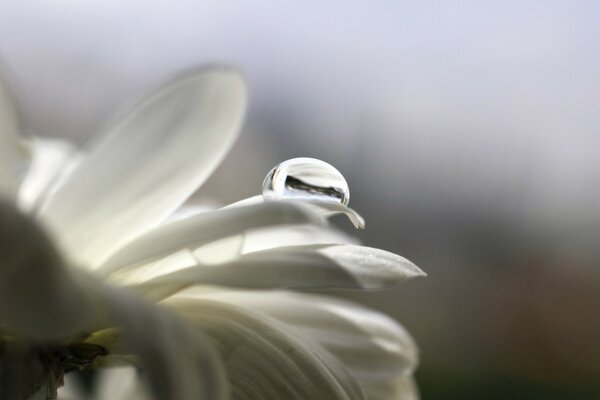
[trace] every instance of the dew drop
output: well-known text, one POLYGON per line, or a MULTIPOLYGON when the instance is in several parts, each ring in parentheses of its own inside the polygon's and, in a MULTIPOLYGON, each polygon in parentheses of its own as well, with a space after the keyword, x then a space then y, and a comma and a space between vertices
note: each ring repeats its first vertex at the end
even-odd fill
POLYGON ((274 167, 267 175, 263 181, 262 194, 265 200, 300 199, 324 201, 341 203, 346 206, 349 201, 349 187, 343 175, 331 165, 321 160, 310 158, 295 158, 283 162, 274 167))

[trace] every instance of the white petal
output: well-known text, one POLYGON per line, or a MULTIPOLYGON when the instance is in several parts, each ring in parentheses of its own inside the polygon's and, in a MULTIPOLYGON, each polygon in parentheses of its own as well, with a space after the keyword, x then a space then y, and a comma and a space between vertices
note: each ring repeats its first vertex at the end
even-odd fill
POLYGON ((321 201, 314 200, 308 202, 319 209, 328 216, 333 216, 339 214, 345 214, 352 223, 357 229, 364 229, 365 225, 365 221, 363 217, 354 210, 350 208, 343 204, 335 202, 321 201))
POLYGON ((204 245, 193 251, 193 254, 196 261, 204 265, 214 265, 224 263, 232 260, 238 257, 241 253, 245 239, 245 235, 242 234, 228 237, 204 245))
POLYGON ((172 213, 165 222, 172 222, 183 219, 202 213, 207 212, 214 211, 220 207, 211 202, 205 200, 204 202, 195 202, 183 205, 172 213))
POLYGON ((58 184, 60 180, 67 176, 81 156, 78 150, 68 142, 62 140, 34 138, 27 143, 31 152, 31 161, 25 177, 19 188, 18 199, 19 206, 24 210, 29 211, 41 202, 42 196, 50 193, 51 188, 58 184))
MULTIPOLYGON (((242 234, 222 239, 215 242, 206 244, 192 252, 197 262, 204 264, 215 264, 233 260, 243 254, 280 247, 316 244, 359 244, 359 239, 336 229, 317 225, 302 224, 298 225, 271 225, 261 228, 254 228, 246 231, 242 234)), ((193 212, 185 216, 174 218, 173 221, 186 218, 199 213, 193 212)))
MULTIPOLYGON (((357 229, 363 229, 365 226, 365 221, 363 217, 354 210, 340 203, 315 199, 315 200, 298 199, 296 200, 289 200, 310 205, 325 216, 333 216, 339 214, 345 214, 357 229)), ((222 208, 230 208, 258 204, 264 202, 262 195, 257 195, 236 202, 228 205, 222 208)))
POLYGON ((192 252, 186 249, 176 252, 158 260, 143 264, 135 267, 119 269, 112 272, 105 278, 112 284, 119 286, 135 285, 155 278, 159 276, 195 266, 197 265, 197 261, 192 252))
POLYGON ((419 400, 420 396, 416 384, 411 376, 407 376, 405 377, 400 377, 385 381, 378 382, 363 386, 366 396, 368 400, 419 400))
POLYGON ((358 239, 338 230, 324 227, 309 225, 270 227, 261 229, 257 229, 247 232, 244 236, 244 240, 242 253, 247 253, 271 249, 284 246, 294 246, 318 244, 360 244, 358 239))
POLYGON ((142 384, 141 380, 136 370, 131 367, 119 367, 117 368, 106 368, 99 371, 94 388, 93 400, 147 400, 151 398, 142 384))
POLYGON ((198 214, 188 218, 163 225, 133 241, 115 254, 100 267, 99 272, 106 274, 127 266, 138 265, 169 255, 184 249, 194 249, 211 242, 242 233, 244 230, 272 225, 311 223, 319 224, 323 222, 305 207, 300 204, 288 202, 272 202, 253 206, 233 208, 219 211, 198 214))
POLYGON ((408 332, 394 320, 380 313, 350 302, 323 296, 279 291, 269 292, 235 291, 191 289, 175 296, 177 298, 205 298, 238 305, 256 312, 264 313, 290 326, 294 332, 320 344, 350 369, 354 376, 362 382, 370 382, 390 379, 411 374, 418 364, 418 351, 414 341, 408 332))
MULTIPOLYGON (((118 326, 123 335, 124 343, 119 344, 138 356, 153 394, 153 398, 189 400, 219 400, 228 398, 228 388, 221 362, 214 346, 204 334, 165 310, 150 304, 124 290, 105 286, 99 289, 103 293, 104 299, 110 310, 109 318, 118 326)), ((95 343, 89 339, 89 343, 95 343)))
POLYGON ((15 209, 14 205, 0 201, 0 256, 2 260, 0 271, 0 324, 3 330, 33 339, 48 340, 65 339, 92 325, 100 311, 98 302, 90 288, 90 284, 65 266, 47 236, 28 218, 15 209))
POLYGON ((158 276, 138 286, 142 291, 171 288, 179 290, 187 286, 198 285, 214 285, 247 288, 352 288, 371 289, 387 287, 407 279, 425 275, 420 269, 405 258, 379 249, 350 245, 310 245, 278 248, 246 254, 232 261, 217 265, 198 265, 158 276))
POLYGON ((296 337, 293 332, 276 321, 242 309, 238 307, 218 302, 194 299, 174 299, 166 303, 208 334, 215 340, 224 360, 232 387, 232 398, 238 399, 291 400, 299 399, 358 400, 363 398, 361 390, 351 375, 334 359, 324 350, 317 345, 296 337))
POLYGON ((364 246, 348 245, 334 245, 330 246, 312 246, 312 248, 338 264, 349 273, 353 275, 361 284, 363 288, 379 288, 396 284, 404 280, 416 277, 427 276, 422 270, 410 261, 405 258, 393 253, 379 249, 364 246))
POLYGON ((27 218, 16 211, 12 206, 0 202, 0 253, 2 257, 2 267, 0 271, 0 325, 4 332, 23 336, 29 339, 50 341, 70 339, 86 332, 93 332, 103 327, 116 326, 120 328, 132 353, 138 354, 157 398, 190 400, 205 399, 224 399, 226 395, 226 384, 220 366, 220 362, 211 343, 199 332, 168 312, 152 305, 124 290, 107 286, 83 271, 67 269, 46 236, 27 218))
POLYGON ((246 91, 242 80, 236 72, 225 69, 209 69, 180 79, 162 88, 148 98, 106 132, 101 141, 55 193, 42 207, 41 214, 50 227, 59 234, 63 245, 71 256, 88 264, 96 265, 106 259, 110 254, 130 240, 157 225, 182 204, 208 177, 224 157, 236 139, 244 115, 246 103, 246 91))
POLYGON ((264 199, 262 195, 256 195, 229 204, 222 207, 223 209, 227 209, 231 208, 248 206, 252 205, 261 204, 265 202, 264 199))
POLYGON ((20 139, 20 128, 16 108, 14 103, 4 81, 0 78, 0 196, 10 199, 13 199, 16 195, 20 170, 25 166, 20 156, 22 150, 19 143, 20 139))

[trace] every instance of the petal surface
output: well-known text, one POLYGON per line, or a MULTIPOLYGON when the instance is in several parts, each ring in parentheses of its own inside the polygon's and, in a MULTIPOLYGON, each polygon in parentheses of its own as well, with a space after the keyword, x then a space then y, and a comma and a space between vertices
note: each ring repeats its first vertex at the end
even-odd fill
POLYGON ((385 315, 360 305, 326 296, 279 291, 265 292, 191 289, 174 297, 206 298, 240 306, 253 311, 263 313, 278 320, 291 327, 292 331, 317 343, 335 356, 363 384, 392 379, 397 377, 411 375, 418 363, 418 350, 414 341, 408 332, 395 321, 385 315))
POLYGON ((291 288, 298 289, 331 288, 376 289, 392 286, 408 279, 425 275, 418 267, 403 257, 382 250, 362 246, 333 244, 335 245, 311 245, 283 247, 245 254, 231 261, 215 265, 198 264, 159 276, 137 286, 143 291, 154 291, 171 287, 176 291, 192 285, 213 285, 255 289, 272 288, 291 288))
MULTIPOLYGON (((187 218, 162 225, 135 240, 110 257, 99 269, 100 273, 107 274, 127 266, 138 265, 152 261, 185 249, 195 249, 201 246, 229 236, 236 236, 246 230, 273 225, 304 224, 323 224, 322 220, 303 205, 290 202, 272 202, 246 207, 240 207, 217 211, 197 214, 187 218)), ((238 246, 236 252, 240 252, 238 246)))
POLYGON ((70 256, 83 264, 94 266, 107 259, 109 255, 129 241, 158 224, 182 204, 208 177, 224 157, 234 142, 241 126, 246 106, 246 88, 240 76, 236 71, 221 68, 207 70, 181 78, 154 93, 106 131, 101 140, 41 208, 41 217, 61 237, 61 244, 70 256))
POLYGON ((89 328, 101 312, 99 303, 93 292, 93 285, 84 280, 73 270, 67 268, 47 235, 29 218, 16 209, 14 204, 0 201, 0 290, 0 326, 3 331, 35 340, 56 340, 70 338, 84 328, 89 328))
POLYGON ((27 143, 31 153, 31 161, 26 174, 19 188, 18 198, 17 202, 21 208, 27 211, 31 211, 34 207, 42 202, 44 196, 49 194, 52 188, 60 182, 61 178, 67 176, 81 156, 78 150, 71 144, 63 140, 32 138, 27 143))
POLYGON ((43 232, 28 218, 16 210, 12 204, 0 203, 0 253, 2 257, 0 268, 0 326, 3 332, 33 341, 56 341, 71 340, 85 333, 117 325, 123 334, 127 348, 134 354, 138 355, 151 383, 151 387, 157 398, 190 400, 207 399, 225 399, 227 387, 218 356, 214 348, 205 336, 173 314, 147 302, 126 290, 108 286, 85 271, 68 268, 43 232))
MULTIPOLYGON (((340 214, 346 215, 353 225, 358 229, 363 229, 365 226, 365 220, 359 213, 343 204, 331 201, 299 199, 297 200, 290 200, 297 202, 307 204, 313 207, 324 216, 332 216, 340 214)), ((222 208, 230 208, 255 204, 264 202, 263 195, 257 195, 236 202, 228 205, 222 208)))
POLYGON ((255 229, 244 234, 244 241, 242 249, 242 254, 272 249, 285 246, 295 246, 325 244, 359 244, 359 239, 336 229, 329 229, 325 227, 310 225, 299 225, 295 226, 267 227, 263 229, 255 229))
MULTIPOLYGON (((161 399, 204 400, 223 400, 228 398, 228 386, 220 358, 214 346, 203 333, 168 311, 147 302, 125 290, 105 286, 101 289, 110 312, 109 317, 119 329, 119 345, 129 353, 138 356, 154 398, 161 399)), ((102 346, 106 343, 96 343, 102 346)))
POLYGON ((269 318, 233 305, 220 302, 194 299, 172 299, 165 303, 208 334, 215 340, 224 360, 232 387, 232 399, 248 400, 252 399, 277 400, 281 399, 292 400, 318 399, 337 400, 359 400, 364 398, 361 389, 350 373, 325 351, 315 344, 306 342, 295 336, 291 330, 269 318))

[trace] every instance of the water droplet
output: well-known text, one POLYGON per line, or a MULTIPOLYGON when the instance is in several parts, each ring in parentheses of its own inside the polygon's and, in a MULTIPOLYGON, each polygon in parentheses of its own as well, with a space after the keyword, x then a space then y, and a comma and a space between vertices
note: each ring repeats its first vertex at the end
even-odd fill
POLYGON ((316 200, 341 203, 346 206, 349 201, 349 187, 343 175, 331 165, 321 160, 310 158, 295 158, 283 162, 273 168, 268 174, 263 182, 262 195, 265 200, 297 199, 316 200))

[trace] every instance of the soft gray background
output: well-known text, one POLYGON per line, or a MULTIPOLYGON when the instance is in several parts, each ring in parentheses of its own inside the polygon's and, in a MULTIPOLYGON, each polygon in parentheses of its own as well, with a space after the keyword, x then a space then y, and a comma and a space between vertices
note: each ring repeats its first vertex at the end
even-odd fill
POLYGON ((600 228, 600 48, 600 3, 592 1, 464 1, 448 2, 360 1, 300 2, 260 1, 101 1, 9 1, 0 4, 0 53, 17 94, 27 126, 40 135, 68 137, 82 144, 106 118, 178 71, 207 63, 235 64, 245 72, 251 91, 251 107, 243 138, 203 191, 226 202, 256 193, 269 167, 287 158, 305 155, 325 159, 343 172, 351 185, 351 205, 367 217, 367 230, 360 233, 366 243, 404 254, 429 272, 430 277, 388 292, 356 296, 402 319, 421 344, 423 364, 418 376, 425 399, 589 399, 600 395, 595 379, 600 372, 600 275, 598 271, 600 228))

